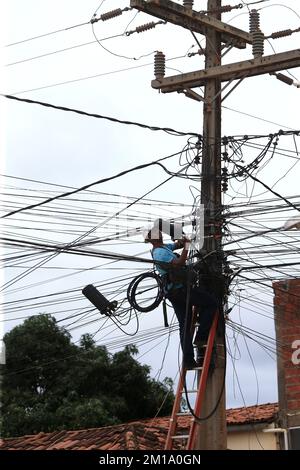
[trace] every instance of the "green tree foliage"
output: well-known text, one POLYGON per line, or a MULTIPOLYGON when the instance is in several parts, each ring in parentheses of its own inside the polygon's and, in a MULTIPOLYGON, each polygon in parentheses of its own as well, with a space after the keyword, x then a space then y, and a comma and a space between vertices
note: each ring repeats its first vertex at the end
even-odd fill
POLYGON ((22 325, 16 327, 4 336, 6 347, 6 365, 4 371, 2 401, 2 436, 7 437, 66 429, 79 429, 109 425, 155 416, 159 409, 159 415, 170 414, 174 397, 170 379, 166 379, 163 383, 153 380, 150 376, 150 367, 139 363, 134 357, 138 351, 135 346, 129 346, 113 355, 109 354, 106 347, 96 345, 91 335, 86 334, 81 337, 79 345, 72 343, 69 333, 58 325, 53 317, 43 314, 28 318, 22 325))

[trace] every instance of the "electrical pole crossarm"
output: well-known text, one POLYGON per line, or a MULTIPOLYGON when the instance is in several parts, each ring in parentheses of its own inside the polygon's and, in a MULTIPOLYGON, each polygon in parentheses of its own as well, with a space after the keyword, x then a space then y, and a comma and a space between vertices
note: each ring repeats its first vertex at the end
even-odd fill
POLYGON ((144 12, 172 23, 201 34, 206 35, 207 31, 212 29, 221 34, 221 41, 227 43, 231 43, 236 47, 242 49, 246 48, 246 43, 252 44, 252 35, 240 29, 227 24, 213 17, 202 14, 169 0, 130 0, 130 6, 144 12))
POLYGON ((230 64, 211 67, 198 71, 167 77, 157 80, 153 80, 151 84, 153 88, 158 89, 165 93, 175 91, 181 91, 187 88, 197 87, 206 85, 208 80, 215 79, 222 81, 227 81, 235 79, 244 78, 291 68, 300 67, 300 49, 290 51, 256 58, 248 60, 230 64))

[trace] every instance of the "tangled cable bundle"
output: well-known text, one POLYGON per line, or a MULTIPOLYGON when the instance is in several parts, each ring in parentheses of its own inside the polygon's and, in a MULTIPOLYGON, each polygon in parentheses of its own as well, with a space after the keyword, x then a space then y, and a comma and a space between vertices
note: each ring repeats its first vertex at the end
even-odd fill
POLYGON ((127 291, 127 299, 132 308, 140 312, 148 312, 153 310, 158 307, 163 298, 164 294, 164 288, 163 281, 159 275, 154 272, 146 272, 134 278, 129 285, 127 291), (138 303, 136 299, 137 289, 140 283, 147 278, 151 278, 155 280, 157 284, 158 290, 156 297, 152 304, 143 307, 138 303))

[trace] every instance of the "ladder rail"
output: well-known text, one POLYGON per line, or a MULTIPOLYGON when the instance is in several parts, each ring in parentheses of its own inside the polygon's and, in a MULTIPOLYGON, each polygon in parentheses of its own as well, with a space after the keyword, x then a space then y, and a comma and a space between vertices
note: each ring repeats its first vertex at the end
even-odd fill
MULTIPOLYGON (((176 394, 174 402, 171 416, 170 421, 170 425, 168 431, 166 442, 164 450, 172 450, 173 446, 173 438, 175 434, 177 426, 178 414, 180 407, 183 392, 186 376, 187 369, 181 367, 180 376, 178 383, 176 394)), ((195 329, 195 323, 193 320, 191 327, 191 334, 193 334, 195 329)), ((193 306, 193 316, 195 316, 195 311, 193 306)))
MULTIPOLYGON (((218 309, 215 313, 208 338, 203 364, 197 388, 197 393, 193 412, 196 416, 200 416, 201 411, 204 399, 211 359, 217 328, 219 316, 218 309)), ((165 446, 165 450, 172 450, 173 446, 174 440, 182 438, 181 436, 176 436, 176 432, 179 412, 186 376, 187 369, 182 368, 181 371, 173 407, 165 446)), ((186 449, 192 450, 195 444, 196 435, 199 428, 199 423, 196 418, 192 418, 187 440, 186 449)))
POLYGON ((170 424, 167 437, 165 446, 165 450, 171 450, 173 446, 173 442, 172 439, 175 433, 177 425, 177 415, 179 411, 180 407, 183 390, 186 373, 186 370, 182 368, 177 388, 177 390, 174 402, 171 416, 170 420, 170 424))

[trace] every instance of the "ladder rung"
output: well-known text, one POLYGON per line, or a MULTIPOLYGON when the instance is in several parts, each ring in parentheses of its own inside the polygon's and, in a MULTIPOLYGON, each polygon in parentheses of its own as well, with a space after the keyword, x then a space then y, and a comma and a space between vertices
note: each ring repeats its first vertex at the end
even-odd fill
POLYGON ((172 439, 188 439, 189 437, 189 435, 175 435, 177 436, 172 436, 172 439))
POLYGON ((201 370, 204 368, 201 366, 195 366, 197 367, 190 368, 186 368, 186 371, 192 371, 201 370))
POLYGON ((193 415, 189 412, 180 412, 176 413, 176 416, 191 416, 193 415))
POLYGON ((196 393, 199 391, 196 389, 192 389, 194 390, 188 390, 185 392, 190 393, 196 393))

